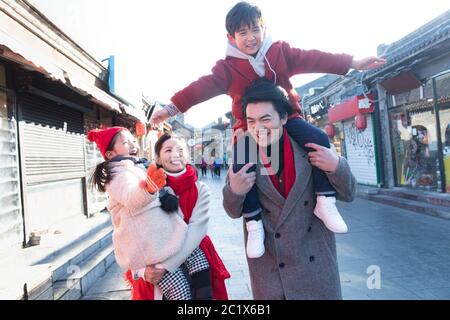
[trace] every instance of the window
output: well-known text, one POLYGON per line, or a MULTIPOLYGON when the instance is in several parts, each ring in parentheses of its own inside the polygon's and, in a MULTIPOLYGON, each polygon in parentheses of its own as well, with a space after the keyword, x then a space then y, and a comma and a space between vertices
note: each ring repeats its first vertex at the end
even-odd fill
POLYGON ((444 178, 445 184, 445 192, 450 194, 450 73, 447 73, 436 78, 435 81, 439 114, 442 145, 443 169, 444 178))
POLYGON ((396 181, 398 186, 402 186, 433 191, 441 191, 439 181, 440 177, 435 119, 432 106, 425 106, 419 109, 416 105, 398 108, 391 113, 392 146, 395 159, 396 171, 396 181))
POLYGON ((446 100, 450 100, 450 73, 447 73, 447 74, 440 76, 436 78, 436 91, 437 95, 438 103, 445 102, 446 100))
POLYGON ((418 101, 421 99, 421 87, 399 94, 392 96, 393 98, 393 106, 399 106, 407 104, 418 101))

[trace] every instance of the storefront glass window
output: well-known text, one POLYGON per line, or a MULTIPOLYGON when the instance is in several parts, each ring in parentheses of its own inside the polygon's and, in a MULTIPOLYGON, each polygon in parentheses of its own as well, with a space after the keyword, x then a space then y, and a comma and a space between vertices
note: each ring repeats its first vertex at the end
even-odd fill
POLYGON ((409 91, 399 94, 393 96, 393 106, 399 106, 415 102, 421 99, 421 89, 420 87, 409 91))
POLYGON ((440 123, 442 146, 442 152, 444 168, 443 169, 445 184, 445 189, 446 193, 450 193, 450 73, 449 73, 436 78, 436 89, 438 106, 440 119, 440 123))
POLYGON ((397 185, 402 186, 433 191, 440 191, 440 178, 435 117, 432 104, 428 103, 415 103, 392 110, 391 119, 392 141, 396 167, 396 177, 397 185))
POLYGON ((450 104, 446 104, 440 111, 441 136, 442 140, 444 170, 446 191, 448 193, 450 193, 450 104))
MULTIPOLYGON (((333 138, 330 138, 330 142, 334 145, 336 152, 339 156, 345 156, 344 144, 343 143, 344 136, 342 123, 340 122, 338 123, 334 123, 335 134, 333 138)), ((326 127, 329 123, 328 117, 329 116, 325 115, 321 117, 315 117, 309 116, 307 117, 308 121, 309 122, 319 128, 323 131, 326 132, 326 127)))
POLYGON ((342 122, 340 122, 334 124, 335 128, 335 135, 331 141, 335 147, 336 153, 340 156, 345 156, 345 146, 343 142, 344 142, 344 132, 342 122))
POLYGON ((423 94, 425 99, 433 99, 433 81, 430 79, 424 83, 423 90, 423 94))
POLYGON ((438 103, 440 103, 444 102, 450 98, 450 73, 448 73, 443 75, 436 78, 436 91, 437 95, 438 103))

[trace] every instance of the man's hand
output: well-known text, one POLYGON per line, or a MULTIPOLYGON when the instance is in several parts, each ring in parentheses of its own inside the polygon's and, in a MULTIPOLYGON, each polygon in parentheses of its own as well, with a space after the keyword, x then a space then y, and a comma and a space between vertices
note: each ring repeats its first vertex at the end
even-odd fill
POLYGON ((165 109, 161 109, 156 111, 152 114, 151 120, 150 118, 150 123, 153 129, 158 126, 170 117, 169 112, 165 109))
POLYGON ((339 158, 335 152, 328 148, 313 143, 309 143, 304 146, 316 150, 308 153, 310 163, 315 166, 324 171, 334 173, 339 165, 339 158))
POLYGON ((162 268, 157 268, 156 266, 152 265, 148 266, 146 266, 144 274, 144 280, 151 283, 155 285, 158 284, 158 283, 167 271, 168 270, 166 270, 162 268))
POLYGON ((165 174, 163 169, 161 168, 158 169, 155 163, 151 163, 147 170, 147 175, 146 188, 149 193, 154 193, 159 190, 166 185, 166 174, 165 174))
POLYGON ((251 168, 254 164, 249 163, 243 166, 240 171, 234 174, 232 166, 228 170, 229 179, 230 183, 230 187, 233 193, 240 195, 244 195, 248 193, 256 181, 256 173, 254 172, 247 173, 247 170, 251 168))
POLYGON ((382 58, 375 57, 371 56, 373 57, 368 57, 361 59, 357 60, 353 60, 352 63, 351 68, 358 70, 367 70, 377 68, 382 66, 387 63, 386 59, 382 58))

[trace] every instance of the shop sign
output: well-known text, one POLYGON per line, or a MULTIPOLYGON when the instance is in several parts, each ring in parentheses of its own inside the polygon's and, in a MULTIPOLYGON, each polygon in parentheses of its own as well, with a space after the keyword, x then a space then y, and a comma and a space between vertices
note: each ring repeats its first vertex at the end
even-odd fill
POLYGON ((326 113, 330 106, 326 104, 322 99, 320 102, 310 106, 311 115, 315 117, 323 115, 326 113))
POLYGON ((371 104, 369 99, 365 97, 362 99, 358 100, 358 109, 362 110, 363 109, 369 109, 371 108, 371 104))

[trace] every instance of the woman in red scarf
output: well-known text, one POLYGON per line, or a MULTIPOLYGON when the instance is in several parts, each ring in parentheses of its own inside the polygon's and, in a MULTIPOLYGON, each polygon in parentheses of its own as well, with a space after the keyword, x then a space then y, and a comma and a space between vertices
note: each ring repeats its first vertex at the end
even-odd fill
MULTIPOLYGON (((158 164, 163 167, 167 175, 167 185, 173 189, 175 193, 179 198, 179 204, 184 215, 184 219, 188 226, 188 234, 183 251, 173 257, 174 263, 179 264, 183 263, 195 248, 199 246, 206 256, 210 267, 210 274, 213 299, 220 300, 227 300, 228 297, 225 285, 225 281, 230 275, 217 253, 211 240, 207 235, 203 237, 200 232, 196 232, 196 229, 201 231, 202 225, 206 224, 208 219, 207 214, 209 207, 209 192, 208 187, 197 179, 196 171, 192 166, 187 164, 187 160, 186 145, 185 141, 167 134, 160 137, 155 146, 155 152, 158 164)), ((155 288, 153 284, 158 282, 167 270, 159 269, 154 266, 147 266, 144 274, 146 281, 142 278, 135 280, 130 269, 126 272, 125 277, 131 286, 132 300, 155 300, 155 288)))

